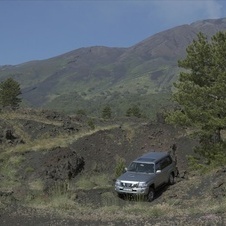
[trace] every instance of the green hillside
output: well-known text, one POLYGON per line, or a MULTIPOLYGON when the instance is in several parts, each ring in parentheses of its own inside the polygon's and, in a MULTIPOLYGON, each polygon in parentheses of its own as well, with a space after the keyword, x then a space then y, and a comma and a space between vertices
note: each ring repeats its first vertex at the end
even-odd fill
POLYGON ((170 97, 172 89, 172 84, 177 80, 179 72, 177 65, 177 61, 185 56, 186 47, 195 39, 198 32, 203 32, 210 36, 221 30, 225 30, 226 26, 224 18, 216 20, 207 20, 195 22, 190 25, 182 25, 156 34, 128 48, 113 48, 101 46, 97 46, 82 48, 45 60, 28 62, 18 65, 6 65, 0 67, 0 82, 9 77, 11 77, 20 83, 22 91, 22 97, 24 105, 31 107, 53 109, 73 113, 81 109, 92 116, 96 116, 100 114, 101 109, 107 104, 111 107, 116 116, 124 116, 127 109, 132 105, 137 105, 141 110, 143 115, 150 117, 154 117, 155 113, 165 105, 170 105, 170 97))

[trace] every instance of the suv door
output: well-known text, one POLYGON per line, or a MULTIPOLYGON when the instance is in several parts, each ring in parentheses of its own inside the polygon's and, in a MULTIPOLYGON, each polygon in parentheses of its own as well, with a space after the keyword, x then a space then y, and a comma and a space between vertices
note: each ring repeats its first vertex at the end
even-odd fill
POLYGON ((155 187, 159 187, 160 185, 164 183, 164 176, 162 170, 162 166, 161 168, 162 164, 162 160, 160 160, 160 161, 156 163, 155 168, 156 177, 155 178, 155 187), (156 173, 157 170, 158 172, 158 170, 162 171, 160 173, 156 173))
POLYGON ((172 160, 170 156, 165 157, 163 160, 162 159, 160 164, 161 166, 161 170, 163 183, 167 183, 169 179, 169 175, 170 175, 172 168, 171 170, 172 166, 172 160))

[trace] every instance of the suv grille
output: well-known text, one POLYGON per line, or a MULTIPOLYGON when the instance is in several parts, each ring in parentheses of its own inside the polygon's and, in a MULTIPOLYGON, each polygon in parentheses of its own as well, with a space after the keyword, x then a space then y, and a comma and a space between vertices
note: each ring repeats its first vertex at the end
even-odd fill
POLYGON ((122 186, 126 188, 131 188, 138 187, 138 184, 136 183, 126 183, 122 182, 121 185, 122 186))

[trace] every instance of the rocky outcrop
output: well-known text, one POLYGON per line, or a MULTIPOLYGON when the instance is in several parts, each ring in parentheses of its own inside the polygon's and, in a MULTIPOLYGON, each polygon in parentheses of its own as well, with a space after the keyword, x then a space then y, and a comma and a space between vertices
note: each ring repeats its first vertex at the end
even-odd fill
POLYGON ((77 153, 69 148, 63 148, 59 147, 50 151, 45 155, 45 159, 42 166, 40 167, 44 170, 42 170, 42 174, 46 179, 50 179, 56 181, 62 181, 69 180, 73 178, 84 169, 84 167, 85 163, 83 158, 77 155, 77 153))

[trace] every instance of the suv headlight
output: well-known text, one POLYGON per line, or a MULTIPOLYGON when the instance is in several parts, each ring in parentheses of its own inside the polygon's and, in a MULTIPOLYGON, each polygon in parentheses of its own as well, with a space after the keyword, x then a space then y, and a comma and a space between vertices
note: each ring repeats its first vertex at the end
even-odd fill
POLYGON ((146 188, 147 186, 146 182, 139 182, 138 187, 141 188, 146 188))
POLYGON ((120 186, 121 185, 121 181, 120 180, 116 180, 115 184, 116 186, 120 186))

